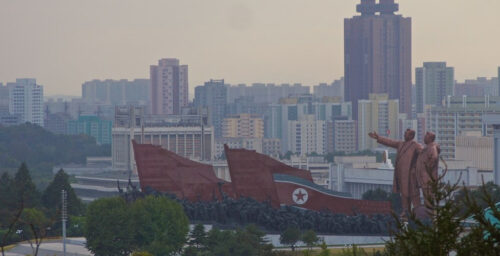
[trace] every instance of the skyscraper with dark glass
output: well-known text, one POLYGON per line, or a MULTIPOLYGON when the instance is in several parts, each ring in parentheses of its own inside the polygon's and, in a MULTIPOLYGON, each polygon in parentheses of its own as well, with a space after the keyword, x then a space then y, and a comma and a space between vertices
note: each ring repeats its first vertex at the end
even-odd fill
POLYGON ((345 92, 345 101, 352 101, 353 111, 353 118, 357 120, 358 110, 358 99, 368 99, 369 93, 387 93, 390 99, 399 99, 400 113, 407 113, 411 118, 411 79, 412 75, 411 62, 411 19, 393 13, 399 10, 399 5, 392 0, 382 0, 378 3, 374 0, 362 0, 357 6, 357 10, 361 15, 344 20, 344 34, 345 92))

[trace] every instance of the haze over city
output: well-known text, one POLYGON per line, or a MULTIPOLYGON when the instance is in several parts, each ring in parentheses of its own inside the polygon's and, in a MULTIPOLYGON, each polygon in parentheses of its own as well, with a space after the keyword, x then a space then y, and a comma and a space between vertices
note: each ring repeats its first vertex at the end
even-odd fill
MULTIPOLYGON (((345 18, 357 15, 355 7, 359 0, 331 0, 305 1, 278 0, 274 1, 206 0, 170 1, 25 1, 2 1, 0 12, 0 82, 8 82, 20 77, 32 77, 45 87, 45 95, 61 94, 70 95, 81 95, 81 83, 94 79, 149 78, 149 65, 155 64, 159 58, 166 57, 178 58, 189 67, 189 90, 192 95, 194 87, 211 78, 223 78, 230 84, 259 82, 272 83, 301 83, 312 86, 322 82, 330 82, 344 75, 344 58, 343 23, 345 18)), ((490 0, 467 1, 463 0, 401 0, 399 14, 412 18, 412 72, 425 61, 444 61, 455 68, 455 79, 459 81, 480 76, 491 77, 496 75, 500 51, 495 51, 500 43, 500 37, 496 31, 500 25, 497 12, 500 8, 500 1, 490 0)))

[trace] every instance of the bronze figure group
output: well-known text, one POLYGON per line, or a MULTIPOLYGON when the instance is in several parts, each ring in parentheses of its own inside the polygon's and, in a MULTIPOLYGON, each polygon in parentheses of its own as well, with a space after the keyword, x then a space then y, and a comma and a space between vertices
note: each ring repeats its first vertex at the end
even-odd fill
POLYGON ((378 143, 390 147, 395 148, 397 151, 394 174, 393 189, 393 193, 400 193, 403 213, 408 213, 412 208, 416 209, 421 206, 420 191, 421 188, 426 206, 429 204, 428 199, 432 196, 431 193, 430 181, 438 179, 438 170, 440 149, 438 144, 435 141, 435 134, 431 132, 426 133, 424 139, 424 146, 414 141, 415 131, 411 129, 406 129, 404 136, 404 141, 395 140, 380 136, 375 132, 368 133, 370 137, 377 140, 378 143))

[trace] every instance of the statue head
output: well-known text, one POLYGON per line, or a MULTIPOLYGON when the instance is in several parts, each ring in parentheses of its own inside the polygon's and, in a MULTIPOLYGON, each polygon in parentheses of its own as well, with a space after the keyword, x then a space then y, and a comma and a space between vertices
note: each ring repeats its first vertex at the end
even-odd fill
POLYGON ((415 135, 415 131, 413 130, 408 128, 405 132, 404 137, 405 141, 410 141, 414 139, 415 135))
POLYGON ((435 141, 435 137, 436 137, 435 133, 431 132, 426 132, 425 136, 424 137, 424 142, 425 144, 429 144, 435 141))

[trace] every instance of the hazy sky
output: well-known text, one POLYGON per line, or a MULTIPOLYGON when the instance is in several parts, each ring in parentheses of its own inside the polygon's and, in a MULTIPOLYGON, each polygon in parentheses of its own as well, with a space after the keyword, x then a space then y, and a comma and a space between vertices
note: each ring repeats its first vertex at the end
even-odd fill
MULTIPOLYGON (((196 86, 211 78, 223 78, 230 84, 260 82, 288 83, 298 82, 308 85, 331 81, 343 76, 343 18, 354 16, 356 0, 101 0, 0 0, 0 82, 9 82, 21 77, 33 77, 45 87, 45 95, 56 94, 80 95, 82 82, 94 79, 149 78, 149 66, 166 57, 176 57, 189 66, 190 92, 196 86)), ((401 15, 412 17, 413 35, 413 69, 424 61, 446 61, 455 68, 456 79, 460 80, 482 76, 496 76, 497 66, 500 66, 500 0, 399 0, 401 15)))

